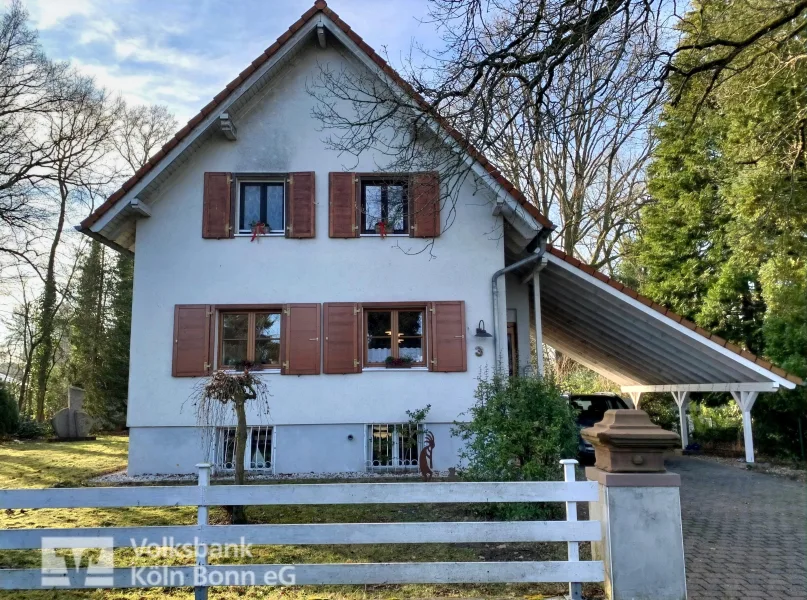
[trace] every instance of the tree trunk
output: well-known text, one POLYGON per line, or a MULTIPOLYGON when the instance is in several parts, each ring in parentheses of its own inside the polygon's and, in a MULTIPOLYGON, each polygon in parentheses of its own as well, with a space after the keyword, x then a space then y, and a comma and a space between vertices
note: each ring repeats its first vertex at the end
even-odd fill
POLYGON ((54 348, 53 332, 56 307, 56 281, 55 277, 56 253, 64 226, 68 191, 64 184, 60 181, 60 194, 61 198, 60 209, 57 225, 50 250, 41 310, 41 331, 40 335, 41 343, 38 354, 37 365, 36 416, 38 422, 44 422, 44 406, 47 387, 47 382, 54 348))
MULTIPOLYGON (((234 468, 236 485, 245 485, 245 452, 247 441, 247 426, 245 405, 246 401, 243 396, 234 400, 234 406, 237 417, 235 463, 234 468)), ((244 506, 232 506, 232 524, 244 524, 247 522, 244 506)))

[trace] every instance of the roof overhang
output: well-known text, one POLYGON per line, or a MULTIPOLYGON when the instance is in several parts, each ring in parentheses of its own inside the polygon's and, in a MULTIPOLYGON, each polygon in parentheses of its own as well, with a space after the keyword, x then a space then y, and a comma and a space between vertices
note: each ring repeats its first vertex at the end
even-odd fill
POLYGON ((540 294, 542 329, 545 343, 623 387, 625 391, 762 391, 773 391, 779 387, 793 390, 802 380, 743 350, 737 348, 621 285, 602 274, 553 248, 548 254, 548 263, 540 275, 540 294))

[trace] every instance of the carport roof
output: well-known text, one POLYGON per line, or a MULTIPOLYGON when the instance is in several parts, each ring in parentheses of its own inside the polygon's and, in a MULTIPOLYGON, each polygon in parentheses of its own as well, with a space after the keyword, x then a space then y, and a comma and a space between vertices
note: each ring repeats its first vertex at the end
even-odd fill
POLYGON ((548 248, 548 262, 540 275, 540 295, 542 330, 544 342, 621 386, 652 386, 692 384, 775 384, 791 389, 803 382, 800 378, 788 373, 765 360, 711 333, 557 249, 548 248))

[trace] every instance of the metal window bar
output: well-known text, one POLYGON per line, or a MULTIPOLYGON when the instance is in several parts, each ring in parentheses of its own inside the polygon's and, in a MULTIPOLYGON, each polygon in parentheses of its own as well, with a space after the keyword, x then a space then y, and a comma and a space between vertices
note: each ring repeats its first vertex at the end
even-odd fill
POLYGON ((388 424, 371 424, 367 426, 367 459, 366 463, 368 471, 403 472, 416 470, 418 466, 419 453, 422 447, 424 430, 422 425, 411 423, 404 423, 388 424))
MULTIPOLYGON (((272 471, 273 453, 273 428, 269 426, 254 426, 247 429, 247 446, 245 454, 245 469, 251 471, 272 471)), ((214 466, 216 471, 228 471, 233 470, 236 453, 237 442, 235 433, 236 429, 232 427, 217 428, 214 458, 214 466)))

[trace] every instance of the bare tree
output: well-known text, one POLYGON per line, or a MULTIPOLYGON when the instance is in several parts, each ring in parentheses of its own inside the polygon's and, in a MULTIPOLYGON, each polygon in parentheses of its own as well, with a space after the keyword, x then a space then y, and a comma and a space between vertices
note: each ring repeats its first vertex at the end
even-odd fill
MULTIPOLYGON (((551 95, 554 110, 543 118, 539 107, 533 107, 529 114, 510 119, 517 107, 496 116, 497 123, 502 122, 502 137, 490 148, 489 155, 536 206, 559 226, 552 242, 569 254, 576 255, 596 268, 610 267, 619 257, 620 240, 634 230, 636 215, 645 201, 644 169, 652 148, 650 128, 657 115, 657 97, 651 76, 653 67, 647 60, 649 52, 642 39, 629 41, 630 52, 619 51, 621 57, 613 57, 613 50, 599 47, 595 38, 591 51, 573 54, 567 63, 558 68, 551 95)), ((520 91, 511 84, 515 98, 520 91)))
MULTIPOLYGON (((529 188, 528 176, 534 181, 530 199, 570 230, 561 236, 568 251, 576 244, 593 264, 609 265, 618 258, 618 239, 630 230, 632 213, 644 194, 641 167, 649 149, 644 129, 649 118, 644 112, 659 103, 667 78, 674 74, 682 87, 701 74, 715 75, 717 85, 723 73, 794 34, 796 20, 807 10, 807 0, 776 3, 751 27, 732 31, 706 30, 696 44, 678 45, 679 36, 701 18, 697 11, 678 16, 676 2, 669 0, 431 0, 430 19, 442 33, 443 47, 434 53, 422 51, 420 65, 410 60, 402 69, 405 81, 387 85, 361 69, 345 68, 337 72, 324 64, 309 90, 318 100, 314 113, 321 122, 329 147, 351 157, 372 149, 385 160, 378 170, 414 170, 426 167, 440 172, 442 181, 463 182, 471 169, 456 150, 480 150, 529 188), (708 48, 711 56, 695 65, 677 57, 708 48), (436 141, 447 142, 450 152, 441 152, 436 141), (623 95, 631 81, 637 84, 628 95, 623 95)), ((448 194, 440 201, 454 208, 457 196, 448 194)))
POLYGON ((57 254, 70 204, 80 203, 92 206, 95 200, 116 177, 116 173, 110 171, 107 158, 112 148, 112 137, 117 119, 115 106, 104 91, 96 88, 92 80, 74 73, 60 81, 63 92, 54 109, 47 116, 48 129, 47 134, 53 145, 55 160, 54 167, 48 174, 48 186, 44 191, 53 202, 55 223, 44 273, 44 283, 39 320, 42 340, 37 352, 36 369, 36 417, 38 421, 44 421, 44 406, 48 375, 54 359, 54 351, 58 349, 54 335, 54 322, 58 308, 57 269, 57 254))
POLYGON ((66 65, 49 61, 42 52, 35 31, 28 26, 27 14, 18 0, 14 0, 0 22, 0 268, 10 262, 2 262, 3 256, 13 264, 21 260, 36 269, 41 248, 40 240, 48 212, 39 201, 38 187, 43 181, 46 172, 53 167, 57 159, 53 146, 53 140, 43 133, 47 114, 57 105, 64 90, 58 83, 66 71, 66 65))
POLYGON ((158 105, 144 106, 129 106, 122 104, 120 112, 120 121, 115 131, 114 142, 116 149, 133 173, 145 164, 151 155, 170 139, 176 131, 177 121, 165 106, 158 105))

